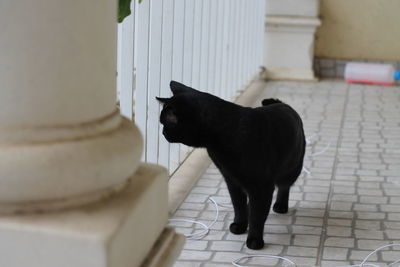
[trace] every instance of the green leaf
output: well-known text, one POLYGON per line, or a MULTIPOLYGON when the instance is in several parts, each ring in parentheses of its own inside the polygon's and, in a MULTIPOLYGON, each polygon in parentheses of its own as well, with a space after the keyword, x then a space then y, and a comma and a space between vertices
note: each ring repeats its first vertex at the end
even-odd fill
MULTIPOLYGON (((126 17, 130 15, 131 13, 130 4, 131 6, 131 0, 119 0, 118 7, 118 22, 121 23, 124 19, 126 17)), ((143 0, 139 0, 139 4, 141 1, 143 0)))
MULTIPOLYGON (((131 14, 131 8, 130 10, 131 2, 132 0, 117 0, 119 1, 118 6, 118 22, 121 23, 125 18, 131 14)), ((143 0, 138 0, 139 5, 143 0)), ((133 0, 134 1, 136 0, 133 0)))

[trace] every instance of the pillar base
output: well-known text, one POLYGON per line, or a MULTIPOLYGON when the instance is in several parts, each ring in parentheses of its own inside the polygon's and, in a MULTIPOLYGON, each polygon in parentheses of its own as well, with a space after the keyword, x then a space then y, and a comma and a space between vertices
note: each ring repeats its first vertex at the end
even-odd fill
POLYGON ((103 120, 77 125, 72 125, 53 127, 39 127, 32 129, 9 131, 4 131, 0 134, 8 136, 15 132, 14 136, 22 136, 19 141, 15 143, 11 141, 4 143, 0 152, 0 213, 23 213, 56 210, 78 206, 103 199, 123 189, 129 177, 136 169, 139 164, 142 148, 142 140, 141 135, 136 125, 114 112, 112 115, 103 120), (28 140, 28 136, 35 138, 31 143, 21 141, 28 140), (54 138, 59 135, 59 139, 54 138))
POLYGON ((286 80, 316 81, 313 69, 314 45, 314 36, 316 29, 321 23, 319 19, 315 17, 278 16, 268 15, 266 18, 264 59, 264 65, 266 69, 265 78, 269 79, 286 80))
MULTIPOLYGON (((82 207, 52 213, 17 215, 3 215, 0 220, 0 266, 15 267, 25 266, 30 267, 135 267, 142 264, 167 224, 168 212, 168 203, 167 188, 168 178, 165 170, 154 165, 142 164, 125 189, 113 197, 103 201, 82 207)), ((174 250, 176 255, 176 251, 180 249, 178 242, 174 250)))

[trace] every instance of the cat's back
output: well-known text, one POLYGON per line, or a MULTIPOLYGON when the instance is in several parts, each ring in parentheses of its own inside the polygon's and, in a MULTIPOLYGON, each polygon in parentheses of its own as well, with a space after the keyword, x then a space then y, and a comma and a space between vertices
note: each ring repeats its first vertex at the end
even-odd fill
POLYGON ((262 102, 262 106, 254 109, 257 113, 263 115, 261 116, 271 122, 282 123, 286 124, 287 123, 292 124, 295 126, 301 126, 302 128, 302 123, 301 119, 299 115, 292 107, 285 103, 277 99, 264 99, 262 102))

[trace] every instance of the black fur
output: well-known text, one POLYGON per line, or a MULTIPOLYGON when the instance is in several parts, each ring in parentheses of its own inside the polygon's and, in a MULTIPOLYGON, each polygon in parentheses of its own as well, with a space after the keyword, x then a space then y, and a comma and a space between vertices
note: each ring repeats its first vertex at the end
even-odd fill
POLYGON ((266 99, 262 101, 262 107, 252 108, 243 107, 226 101, 212 95, 198 91, 179 83, 172 81, 170 85, 173 94, 172 98, 157 98, 164 104, 160 117, 160 121, 163 125, 163 133, 168 142, 178 142, 189 146, 206 148, 209 155, 224 177, 229 191, 234 209, 235 216, 229 230, 235 234, 244 234, 249 226, 249 230, 246 244, 251 249, 260 249, 264 246, 263 235, 264 225, 270 210, 274 188, 278 188, 277 198, 272 210, 278 213, 286 213, 288 209, 289 189, 301 172, 305 150, 305 140, 301 118, 291 107, 275 99, 266 99))

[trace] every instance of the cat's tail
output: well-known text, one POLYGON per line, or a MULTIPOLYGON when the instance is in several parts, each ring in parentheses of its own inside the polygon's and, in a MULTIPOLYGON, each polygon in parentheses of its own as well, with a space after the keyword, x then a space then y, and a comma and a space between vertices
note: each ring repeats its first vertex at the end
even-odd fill
POLYGON ((269 98, 271 99, 266 99, 262 100, 262 105, 265 106, 273 104, 282 103, 283 103, 283 102, 277 99, 275 99, 269 98))

